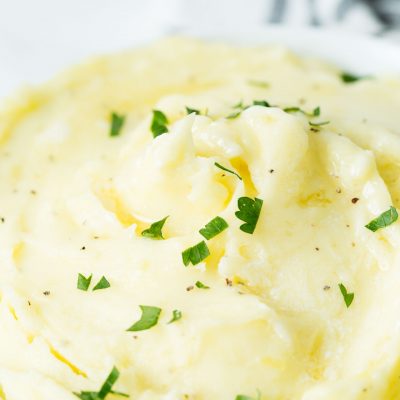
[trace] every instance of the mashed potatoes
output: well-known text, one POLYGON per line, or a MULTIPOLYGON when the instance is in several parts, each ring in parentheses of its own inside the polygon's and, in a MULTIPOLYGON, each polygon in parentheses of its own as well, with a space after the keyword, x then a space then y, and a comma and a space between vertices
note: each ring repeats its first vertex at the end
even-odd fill
POLYGON ((394 207, 400 207, 400 79, 372 78, 343 83, 338 69, 314 60, 302 59, 281 48, 237 48, 182 39, 169 39, 137 51, 100 58, 71 70, 45 85, 19 94, 3 106, 0 118, 0 262, 0 399, 9 400, 123 399, 128 395, 135 400, 222 400, 251 399, 273 400, 400 399, 400 232, 394 207), (364 226, 376 218, 376 232, 364 226))

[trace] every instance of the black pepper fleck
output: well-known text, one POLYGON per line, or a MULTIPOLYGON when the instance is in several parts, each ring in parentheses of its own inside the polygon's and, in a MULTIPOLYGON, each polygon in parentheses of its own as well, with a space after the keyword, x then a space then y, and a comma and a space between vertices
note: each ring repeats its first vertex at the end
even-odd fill
POLYGON ((227 286, 231 287, 232 285, 232 280, 231 280, 228 278, 226 278, 225 281, 227 286))
POLYGON ((194 287, 192 284, 190 287, 189 285, 186 289, 186 291, 190 291, 194 289, 194 287))
POLYGON ((323 288, 324 291, 330 290, 331 287, 329 285, 325 285, 323 288))
POLYGON ((43 295, 48 296, 50 295, 50 291, 47 290, 43 292, 43 295))
POLYGON ((355 197, 351 199, 351 202, 354 204, 356 204, 359 200, 360 199, 355 197))

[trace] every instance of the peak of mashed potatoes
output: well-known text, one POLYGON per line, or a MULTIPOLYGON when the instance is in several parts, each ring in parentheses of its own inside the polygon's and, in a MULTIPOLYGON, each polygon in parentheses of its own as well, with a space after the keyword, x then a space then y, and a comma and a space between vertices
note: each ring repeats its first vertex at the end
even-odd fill
MULTIPOLYGON (((74 68, 42 86, 25 90, 4 104, 0 113, 0 400, 74 400, 81 391, 98 392, 114 365, 121 372, 112 389, 138 400, 234 400, 240 394, 263 400, 400 400, 400 230, 397 222, 373 233, 364 226, 392 206, 400 208, 400 79, 387 77, 366 79, 344 84, 338 69, 312 59, 303 59, 279 47, 239 48, 174 37, 131 52, 103 57, 74 68), (240 196, 264 200, 253 235, 239 229, 243 222, 235 214, 240 196), (156 324, 149 329, 130 333, 126 330, 140 318, 140 304, 163 309, 156 324), (182 264, 182 251, 204 240, 211 254, 195 266, 182 264), (218 215, 230 226, 208 241, 198 231, 218 215), (166 115, 168 132, 154 138, 151 128, 154 109, 166 115), (167 216, 160 241, 141 236, 141 232, 167 216), (110 137, 110 116, 113 112, 126 117, 118 135, 110 137), (93 280, 87 291, 77 289, 78 273, 93 280), (111 287, 92 291, 103 275, 111 287), (347 305, 339 283, 355 296, 347 305), (181 311, 181 319, 169 324, 174 310, 181 311), (219 168, 216 163, 237 174, 219 168)), ((108 393, 106 400, 123 399, 117 394, 108 393)))

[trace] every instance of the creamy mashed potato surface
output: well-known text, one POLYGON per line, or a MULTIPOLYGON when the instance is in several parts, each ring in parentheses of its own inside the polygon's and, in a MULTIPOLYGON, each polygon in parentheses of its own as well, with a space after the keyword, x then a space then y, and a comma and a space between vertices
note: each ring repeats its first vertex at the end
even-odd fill
POLYGON ((24 91, 3 104, 0 119, 0 300, 0 399, 9 400, 123 399, 124 394, 135 400, 273 400, 400 399, 400 229, 392 213, 387 226, 374 232, 364 226, 393 206, 400 207, 400 79, 387 77, 343 83, 339 69, 311 59, 302 59, 279 47, 238 48, 175 37, 135 51, 100 58, 70 70, 45 85, 24 91), (239 229, 244 222, 235 215, 240 197, 263 200, 262 207, 249 216, 253 234, 239 229), (207 241, 198 231, 218 215, 230 226, 207 241), (166 217, 161 240, 143 236, 142 232, 166 217), (181 253, 203 241, 203 253, 192 251, 193 264, 184 265, 181 253), (149 329, 127 331, 136 322, 149 329), (106 380, 114 365, 121 374, 106 380), (140 306, 150 306, 149 314, 142 316, 140 306), (114 112, 114 137, 109 133, 114 112), (92 290, 104 275, 100 290, 92 290), (169 131, 157 136, 152 132, 169 131))

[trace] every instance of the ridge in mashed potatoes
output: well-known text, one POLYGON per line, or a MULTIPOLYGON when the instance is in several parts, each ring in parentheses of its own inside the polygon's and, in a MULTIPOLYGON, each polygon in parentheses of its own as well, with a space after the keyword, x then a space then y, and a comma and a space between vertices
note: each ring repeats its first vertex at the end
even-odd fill
MULTIPOLYGON (((103 57, 67 71, 47 84, 21 93, 5 104, 0 115, 0 253, 0 400, 72 400, 83 391, 98 393, 114 365, 120 373, 112 388, 137 400, 233 400, 240 394, 264 400, 353 400, 400 399, 400 303, 399 224, 393 219, 388 226, 373 232, 364 226, 392 207, 400 207, 400 79, 387 77, 342 82, 339 69, 315 60, 300 58, 279 47, 239 48, 175 37, 132 52, 103 57), (263 200, 251 233, 240 229, 244 222, 235 215, 240 197, 263 200), (182 252, 204 240, 209 253, 184 267, 182 252), (217 216, 225 221, 209 240, 198 232, 217 216), (160 111, 158 125, 154 128, 154 110, 160 111), (152 228, 146 238, 141 233, 152 228)), ((124 398, 107 391, 106 400, 124 398)))

